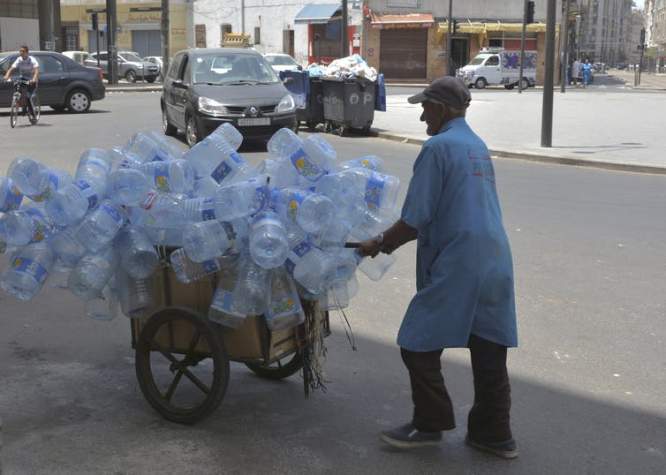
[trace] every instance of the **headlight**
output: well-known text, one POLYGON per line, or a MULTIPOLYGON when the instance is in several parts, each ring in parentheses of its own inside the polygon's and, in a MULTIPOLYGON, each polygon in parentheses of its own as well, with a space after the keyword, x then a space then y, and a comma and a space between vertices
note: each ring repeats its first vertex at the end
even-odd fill
POLYGON ((282 113, 291 112, 295 110, 295 102, 290 93, 282 98, 279 104, 277 105, 276 110, 277 113, 282 113))
POLYGON ((218 102, 212 99, 204 97, 199 97, 198 101, 198 105, 199 111, 213 116, 222 116, 227 114, 227 110, 225 106, 218 102))

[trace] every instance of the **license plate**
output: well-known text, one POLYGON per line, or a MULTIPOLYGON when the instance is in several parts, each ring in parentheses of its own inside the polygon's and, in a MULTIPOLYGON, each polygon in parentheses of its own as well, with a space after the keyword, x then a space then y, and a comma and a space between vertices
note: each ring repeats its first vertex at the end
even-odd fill
POLYGON ((265 126, 270 125, 271 122, 269 117, 265 117, 263 118, 242 118, 238 119, 238 126, 265 126))

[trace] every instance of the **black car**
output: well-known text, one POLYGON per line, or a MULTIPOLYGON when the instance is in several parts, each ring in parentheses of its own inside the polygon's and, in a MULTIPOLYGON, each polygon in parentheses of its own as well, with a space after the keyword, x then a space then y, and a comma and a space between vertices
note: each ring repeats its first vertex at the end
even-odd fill
MULTIPOLYGON (((90 108, 92 101, 104 99, 105 95, 105 87, 102 81, 101 70, 84 66, 59 53, 35 51, 29 53, 36 58, 39 64, 39 81, 37 91, 41 106, 47 105, 57 111, 68 110, 75 113, 87 112, 90 108)), ((17 52, 0 53, 0 73, 4 76, 18 56, 17 52)), ((0 107, 11 107, 11 84, 0 80, 0 107)))
POLYGON ((232 123, 248 139, 267 139, 280 128, 297 129, 296 110, 293 98, 281 82, 272 68, 259 52, 249 49, 222 48, 218 49, 191 49, 178 52, 171 62, 168 73, 165 78, 161 103, 164 133, 172 136, 179 129, 185 131, 188 144, 192 146, 225 122, 232 123))

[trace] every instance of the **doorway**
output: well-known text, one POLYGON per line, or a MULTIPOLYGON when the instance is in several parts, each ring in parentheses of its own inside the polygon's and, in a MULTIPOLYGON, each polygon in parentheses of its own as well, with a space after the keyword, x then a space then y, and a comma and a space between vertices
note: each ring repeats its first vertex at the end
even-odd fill
POLYGON ((464 66, 468 64, 469 60, 469 43, 468 38, 452 38, 452 56, 451 56, 455 70, 464 66))

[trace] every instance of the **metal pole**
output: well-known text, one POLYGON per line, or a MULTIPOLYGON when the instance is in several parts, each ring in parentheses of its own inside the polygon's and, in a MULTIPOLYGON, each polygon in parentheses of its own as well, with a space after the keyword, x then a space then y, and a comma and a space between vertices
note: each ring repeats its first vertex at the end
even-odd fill
POLYGON ((349 46, 348 35, 348 0, 342 0, 342 4, 341 33, 341 57, 346 57, 349 55, 349 51, 348 46, 349 46))
POLYGON ((547 5, 547 23, 546 36, 545 59, 545 71, 543 97, 542 118, 541 147, 552 147, 553 107, 555 56, 555 41, 556 7, 556 0, 548 0, 547 5))
POLYGON ((638 82, 637 86, 641 84, 642 66, 643 64, 644 56, 645 44, 641 45, 641 52, 639 61, 638 76, 638 82))
POLYGON ((567 73, 568 69, 568 51, 569 29, 570 0, 566 0, 565 7, 561 29, 561 33, 563 37, 562 43, 561 64, 561 93, 565 93, 568 81, 568 77, 567 73))
POLYGON ((169 0, 161 0, 161 30, 162 52, 162 72, 165 77, 168 68, 170 55, 170 21, 169 0))
POLYGON ((96 34, 96 43, 97 61, 97 67, 100 68, 100 37, 99 24, 97 25, 96 34))
POLYGON ((453 20, 452 16, 453 8, 453 0, 449 0, 448 26, 447 37, 447 75, 455 76, 454 66, 453 62, 452 53, 452 48, 453 20))
POLYGON ((116 0, 106 0, 107 38, 107 51, 108 55, 107 62, 109 84, 116 84, 118 80, 117 75, 117 64, 116 29, 116 0))
POLYGON ((522 89, 523 81, 522 82, 523 75, 523 71, 525 56, 526 30, 527 11, 528 5, 528 0, 524 0, 524 4, 522 30, 521 37, 521 41, 520 64, 519 68, 518 91, 520 93, 522 93, 522 89))
POLYGON ((241 33, 244 34, 245 34, 245 0, 241 0, 241 33))

